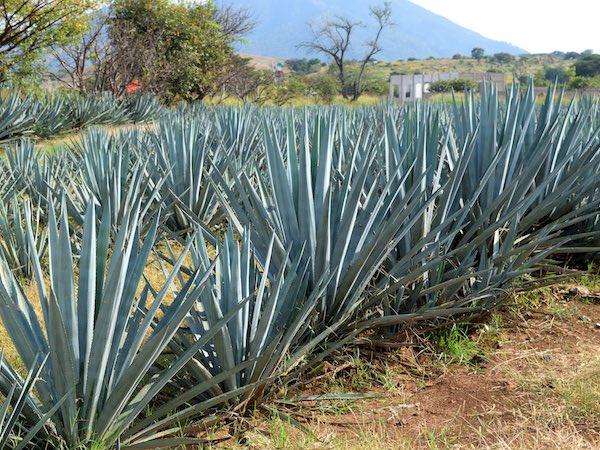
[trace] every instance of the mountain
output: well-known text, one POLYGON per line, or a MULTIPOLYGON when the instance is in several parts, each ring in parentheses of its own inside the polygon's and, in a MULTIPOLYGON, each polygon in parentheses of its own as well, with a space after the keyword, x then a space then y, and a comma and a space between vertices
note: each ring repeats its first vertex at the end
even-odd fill
MULTIPOLYGON (((357 57, 361 55, 361 44, 372 38, 374 31, 374 22, 369 15, 369 5, 383 3, 383 0, 222 0, 244 8, 254 13, 257 23, 256 29, 248 38, 248 42, 239 44, 238 50, 244 53, 264 55, 281 58, 315 57, 320 55, 308 53, 305 49, 297 49, 296 46, 303 41, 309 40, 311 36, 310 24, 332 15, 340 15, 357 21, 361 21, 367 26, 358 30, 353 39, 354 45, 350 57, 357 57)), ((491 40, 475 32, 460 26, 407 0, 391 0, 393 15, 394 27, 385 31, 381 41, 383 51, 378 55, 377 59, 390 61, 409 58, 448 57, 458 53, 469 56, 473 47, 483 47, 488 55, 501 52, 519 54, 528 52, 508 43, 491 40)))

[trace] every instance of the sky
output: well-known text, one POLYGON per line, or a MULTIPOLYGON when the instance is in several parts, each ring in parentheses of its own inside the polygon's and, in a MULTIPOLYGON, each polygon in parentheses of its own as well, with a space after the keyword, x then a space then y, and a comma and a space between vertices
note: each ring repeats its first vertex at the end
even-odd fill
POLYGON ((502 0, 495 2, 480 0, 409 0, 456 23, 492 39, 508 42, 533 53, 548 53, 555 50, 580 52, 590 48, 600 54, 600 0, 570 0, 566 1, 550 0, 502 0), (492 9, 491 4, 501 5, 501 8, 492 9))

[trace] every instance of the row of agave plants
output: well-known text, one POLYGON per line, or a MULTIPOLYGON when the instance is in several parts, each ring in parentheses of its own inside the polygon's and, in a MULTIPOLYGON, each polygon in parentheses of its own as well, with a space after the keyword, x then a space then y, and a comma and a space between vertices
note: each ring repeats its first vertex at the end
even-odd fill
POLYGON ((0 411, 0 446, 126 448, 154 448, 196 442, 198 432, 221 420, 226 411, 251 412, 267 406, 283 386, 299 382, 310 369, 343 348, 367 339, 389 344, 403 328, 420 322, 437 325, 483 313, 501 305, 508 290, 518 287, 534 273, 559 271, 569 253, 595 254, 600 233, 600 113, 597 102, 585 99, 567 104, 552 87, 543 105, 537 106, 533 89, 521 93, 515 88, 503 98, 487 86, 477 98, 470 94, 451 105, 421 103, 402 107, 390 104, 353 110, 333 107, 304 109, 206 108, 197 105, 168 112, 154 130, 121 132, 87 131, 79 142, 51 155, 37 155, 27 140, 8 149, 0 173, 1 198, 0 317, 24 368, 19 370, 0 357, 0 389, 6 400, 0 411), (148 276, 149 266, 158 267, 163 277, 148 276), (31 279, 37 287, 37 295, 25 288, 31 279))
POLYGON ((147 94, 136 94, 121 98, 116 98, 109 94, 97 95, 82 95, 75 93, 66 93, 58 92, 41 96, 23 95, 14 91, 0 94, 0 142, 5 142, 27 136, 42 138, 49 138, 60 135, 66 132, 95 125, 122 125, 130 123, 143 123, 157 119, 163 113, 163 108, 160 102, 154 96, 147 94))

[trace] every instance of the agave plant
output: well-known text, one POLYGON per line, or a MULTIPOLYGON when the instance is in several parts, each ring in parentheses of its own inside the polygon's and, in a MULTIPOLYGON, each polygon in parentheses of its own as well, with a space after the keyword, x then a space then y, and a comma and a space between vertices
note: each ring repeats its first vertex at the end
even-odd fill
MULTIPOLYGON (((198 352, 186 367, 189 376, 182 379, 181 392, 176 398, 192 399, 199 394, 194 387, 216 378, 222 380, 203 396, 218 395, 244 388, 252 387, 237 401, 250 410, 259 406, 275 380, 283 376, 298 365, 306 362, 304 358, 311 355, 316 346, 324 344, 328 336, 336 332, 334 328, 330 329, 306 343, 299 340, 310 326, 309 318, 314 314, 327 285, 327 275, 323 276, 316 289, 308 292, 307 274, 308 266, 302 259, 300 255, 273 276, 269 276, 274 239, 270 244, 266 260, 258 261, 252 249, 251 233, 247 231, 241 236, 241 242, 235 241, 233 229, 229 228, 222 243, 217 244, 215 258, 210 258, 211 250, 199 233, 192 248, 193 268, 185 271, 192 273, 197 270, 205 271, 214 265, 214 269, 206 281, 206 287, 188 316, 185 328, 181 328, 170 345, 175 354, 182 354, 199 340, 231 311, 238 310, 233 319, 203 347, 198 352), (231 373, 235 367, 244 367, 241 371, 226 378, 221 377, 223 373, 231 373)), ((172 250, 166 259, 172 262, 175 258, 172 250)), ((167 411, 173 407, 168 403, 160 408, 167 411)))
POLYGON ((56 94, 47 94, 42 100, 35 103, 30 112, 35 119, 35 125, 33 129, 35 135, 42 138, 47 138, 59 135, 74 128, 73 119, 69 113, 68 97, 56 94))
POLYGON ((0 234, 1 238, 0 245, 0 252, 11 269, 20 277, 31 279, 33 275, 32 255, 36 254, 43 258, 45 254, 47 245, 47 235, 41 220, 41 210, 37 207, 33 213, 29 202, 23 201, 16 196, 6 205, 0 203, 0 234), (31 224, 33 236, 34 249, 30 247, 30 241, 27 236, 26 223, 31 224))
POLYGON ((4 160, 0 160, 0 201, 6 202, 18 192, 20 185, 18 177, 16 179, 15 177, 10 169, 4 160))
POLYGON ((157 97, 151 94, 145 94, 136 94, 126 97, 124 102, 128 115, 128 116, 133 123, 144 123, 153 121, 159 119, 163 113, 164 107, 157 98, 157 97))
POLYGON ((4 401, 0 406, 0 448, 18 450, 29 448, 37 443, 40 432, 47 424, 49 418, 59 409, 65 398, 61 399, 44 415, 40 415, 40 419, 30 427, 21 419, 28 407, 35 404, 32 394, 35 385, 48 358, 41 360, 38 356, 34 361, 34 365, 29 369, 27 377, 23 382, 13 369, 4 359, 4 355, 0 351, 0 384, 6 387, 7 394, 4 401))
MULTIPOLYGON (((120 440, 123 434, 141 412, 146 410, 154 397, 201 348, 217 334, 236 313, 235 308, 185 352, 159 371, 154 371, 153 366, 202 292, 206 274, 196 270, 180 289, 170 305, 164 307, 160 320, 156 315, 170 290, 188 250, 189 244, 175 263, 167 280, 156 292, 147 285, 138 295, 138 289, 155 240, 158 223, 157 218, 140 247, 138 240, 139 203, 132 208, 121 223, 114 245, 109 245, 110 215, 105 212, 97 234, 94 206, 90 204, 86 212, 81 250, 76 267, 71 248, 66 204, 62 204, 60 226, 51 207, 49 214, 49 288, 46 284, 39 255, 33 255, 34 271, 43 318, 37 318, 32 302, 24 293, 20 283, 9 270, 5 261, 0 260, 0 314, 15 348, 23 362, 32 367, 37 355, 49 355, 38 381, 24 411, 27 424, 37 424, 40 414, 48 415, 52 426, 47 429, 45 439, 57 446, 61 441, 70 447, 98 442, 108 447, 122 442, 123 447, 152 448, 185 442, 185 439, 167 439, 178 417, 160 413, 151 413, 152 432, 145 433, 143 439, 130 436, 120 440), (57 410, 52 409, 64 397, 64 401, 57 410), (147 305, 148 309, 143 314, 140 308, 147 305)), ((235 392, 194 405, 192 417, 239 394, 235 392)), ((203 385, 208 392, 217 381, 213 380, 203 385)), ((32 228, 28 223, 27 234, 33 244, 32 228)), ((183 405, 183 401, 174 403, 175 409, 183 405)), ((6 396, 7 383, 1 386, 6 396)))
POLYGON ((348 149, 336 148, 336 112, 318 114, 312 124, 305 118, 298 138, 293 122, 288 125, 285 149, 265 128, 267 174, 266 181, 259 172, 254 175, 256 186, 246 174, 230 175, 235 180, 232 189, 225 182, 220 183, 222 204, 238 232, 250 226, 257 253, 262 259, 267 255, 271 238, 275 235, 271 271, 275 273, 284 267, 290 248, 292 257, 302 254, 302 260, 308 264, 309 286, 314 287, 324 272, 332 274, 325 295, 318 306, 319 316, 314 319, 313 326, 320 330, 346 322, 359 311, 367 288, 394 247, 421 217, 435 198, 425 199, 418 194, 417 188, 407 189, 400 202, 396 201, 405 187, 405 179, 397 175, 387 183, 376 171, 374 151, 365 151, 359 146, 348 149), (346 163, 340 162, 342 149, 349 153, 344 156, 346 163), (367 185, 367 179, 373 180, 372 185, 367 185))
POLYGON ((264 114, 258 109, 249 105, 245 105, 241 108, 235 107, 228 107, 216 109, 213 114, 216 134, 221 142, 220 143, 225 152, 236 157, 240 162, 240 169, 244 162, 251 160, 257 153, 261 154, 265 152, 262 145, 260 119, 264 114))
POLYGON ((148 171, 148 163, 141 154, 142 136, 138 131, 127 131, 114 134, 98 129, 91 129, 81 136, 81 140, 69 149, 75 168, 64 182, 62 189, 67 198, 70 213, 80 225, 84 219, 86 206, 91 202, 97 204, 97 218, 101 219, 102 210, 111 210, 113 225, 117 225, 139 199, 142 205, 141 221, 144 230, 147 230, 155 211, 162 201, 161 188, 164 181, 160 178, 154 183, 148 171))
MULTIPOLYGON (((372 308, 382 303, 386 305, 387 315, 370 324, 401 323, 414 313, 427 312, 433 317, 443 309, 446 313, 461 312, 466 305, 489 309, 525 274, 545 265, 552 254, 564 251, 569 242, 586 235, 568 230, 588 217, 596 217, 600 206, 594 196, 599 186, 597 178, 584 176, 584 166, 597 167, 598 141, 582 134, 587 118, 570 116, 571 109, 559 111, 549 99, 538 113, 531 90, 522 99, 517 89, 509 93, 504 111, 499 107, 496 91, 484 89, 478 106, 472 96, 454 108, 458 138, 448 137, 443 151, 422 149, 423 155, 442 155, 442 161, 434 163, 440 176, 448 178, 430 218, 418 229, 429 231, 429 239, 409 243, 395 255, 394 265, 387 270, 389 278, 380 283, 383 290, 368 301, 372 308), (451 227, 442 232, 437 228, 447 220, 456 211, 451 227), (382 287, 392 279, 391 287, 382 287), (433 237, 430 232, 437 229, 433 237)), ((401 146, 388 135, 388 143, 398 147, 393 153, 398 156, 401 146)))
MULTIPOLYGON (((172 229, 188 231, 200 224, 210 225, 219 221, 217 200, 214 189, 204 173, 213 171, 212 165, 208 163, 209 158, 212 164, 218 165, 221 157, 220 148, 214 145, 215 137, 210 124, 181 114, 170 114, 160 122, 153 146, 155 151, 149 168, 154 185, 162 182, 162 197, 170 217, 168 222, 172 229)), ((210 234, 210 230, 205 227, 205 231, 210 234)))
POLYGON ((32 133, 35 117, 30 114, 30 110, 32 101, 30 97, 21 98, 18 92, 12 92, 0 96, 0 142, 2 142, 21 137, 32 133))
POLYGON ((70 119, 76 128, 82 128, 94 125, 118 125, 130 122, 126 108, 122 105, 120 101, 109 94, 101 95, 88 95, 84 96, 76 95, 72 95, 68 98, 69 112, 70 119))
POLYGON ((47 220, 46 213, 49 202, 53 196, 60 195, 66 180, 71 178, 73 173, 77 173, 77 167, 64 149, 50 155, 37 152, 32 141, 28 139, 23 139, 6 150, 7 170, 14 184, 12 192, 17 193, 22 192, 29 197, 33 207, 41 209, 43 221, 47 220))

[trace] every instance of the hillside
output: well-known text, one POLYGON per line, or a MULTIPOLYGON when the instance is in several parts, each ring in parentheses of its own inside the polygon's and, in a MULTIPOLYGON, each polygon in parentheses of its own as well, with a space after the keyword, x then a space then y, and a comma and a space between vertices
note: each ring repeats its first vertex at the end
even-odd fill
MULTIPOLYGON (((296 48, 298 44, 310 38, 311 33, 309 24, 330 15, 342 15, 358 21, 363 21, 367 26, 358 30, 355 39, 356 44, 351 55, 355 57, 361 54, 361 43, 371 38, 372 32, 368 15, 368 5, 378 3, 361 0, 235 0, 233 4, 247 8, 254 13, 258 24, 253 34, 248 37, 248 42, 239 45, 239 51, 244 53, 264 55, 282 58, 314 56, 301 49, 296 48)), ((448 57, 457 53, 468 55, 473 47, 483 47, 488 54, 503 52, 517 54, 527 53, 526 51, 510 44, 492 40, 456 24, 406 0, 392 0, 394 28, 387 30, 381 41, 383 50, 378 59, 389 61, 409 58, 448 57)))
POLYGON ((367 73, 368 78, 373 81, 388 81, 391 74, 409 74, 455 72, 495 72, 507 74, 507 78, 533 75, 547 67, 568 67, 572 65, 573 61, 566 61, 547 55, 524 55, 508 63, 500 63, 490 58, 486 58, 480 61, 472 58, 456 59, 444 59, 446 58, 409 61, 380 62, 369 67, 367 73))

